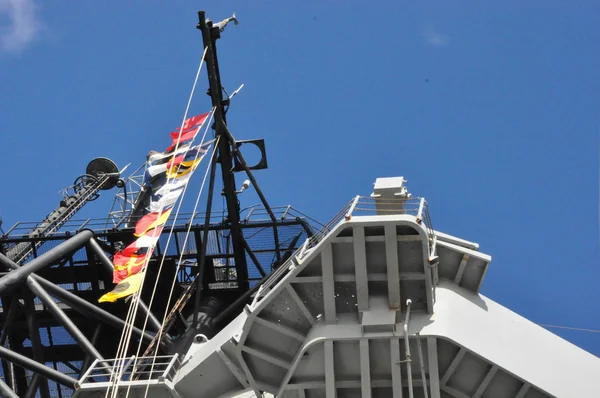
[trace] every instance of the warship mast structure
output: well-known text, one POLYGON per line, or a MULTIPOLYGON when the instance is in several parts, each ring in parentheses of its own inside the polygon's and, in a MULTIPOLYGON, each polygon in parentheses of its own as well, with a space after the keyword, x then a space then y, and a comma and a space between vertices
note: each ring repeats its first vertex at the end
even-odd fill
MULTIPOLYGON (((111 160, 100 158, 91 162, 86 171, 65 193, 60 205, 40 223, 18 222, 0 236, 0 263, 3 272, 0 276, 0 360, 0 397, 71 397, 79 384, 77 380, 96 363, 107 365, 117 350, 121 333, 125 327, 128 304, 124 302, 98 304, 98 297, 112 288, 112 256, 133 238, 132 222, 139 218, 147 197, 141 185, 143 166, 125 179, 111 160), (77 220, 73 216, 87 203, 97 198, 101 190, 119 188, 109 218, 77 220)), ((145 352, 153 352, 157 345, 161 356, 181 355, 187 351, 198 333, 210 338, 240 311, 270 272, 286 261, 302 242, 323 226, 291 206, 270 206, 253 173, 268 167, 264 139, 235 140, 225 123, 230 100, 221 83, 216 51, 216 41, 229 21, 237 22, 235 16, 214 25, 201 14, 199 28, 207 51, 205 58, 209 82, 209 94, 214 110, 214 138, 218 145, 210 170, 208 199, 205 212, 179 215, 185 221, 175 224, 171 220, 164 229, 148 266, 148 281, 159 280, 151 309, 146 305, 151 299, 151 287, 143 289, 140 305, 141 313, 135 320, 132 331, 134 338, 142 341, 145 352), (262 204, 241 209, 238 196, 250 186, 257 192, 262 204), (253 145, 260 150, 261 157, 255 166, 246 162, 241 149, 253 145), (223 212, 213 210, 212 202, 219 185, 226 205, 223 212), (173 295, 179 299, 168 305, 166 298, 171 287, 163 282, 174 278, 176 283, 173 295), (240 172, 247 179, 238 187, 235 176, 240 172), (156 274, 161 258, 164 262, 161 275, 156 274), (145 328, 143 319, 147 314, 149 318, 145 328), (174 239, 166 239, 170 231, 174 239)))
POLYGON ((253 171, 268 168, 264 140, 237 141, 226 125, 230 99, 221 82, 216 43, 229 22, 238 23, 235 16, 214 24, 200 11, 198 27, 202 36, 214 120, 215 156, 210 159, 207 202, 205 212, 179 215, 183 222, 167 222, 146 270, 156 287, 141 290, 139 318, 127 322, 128 302, 97 303, 98 297, 112 288, 112 256, 133 238, 132 222, 138 219, 148 200, 148 191, 130 189, 139 178, 135 173, 126 178, 107 158, 93 161, 75 190, 43 221, 32 226, 18 222, 0 238, 0 293, 1 363, 0 395, 4 397, 167 397, 180 398, 270 394, 279 397, 458 397, 596 397, 595 375, 600 374, 600 360, 479 293, 492 258, 479 250, 479 244, 433 229, 426 199, 411 197, 403 177, 377 178, 370 196, 355 196, 326 224, 319 223, 290 206, 272 207, 259 187, 253 171), (102 190, 119 188, 116 198, 124 203, 106 219, 73 220, 73 214, 102 190), (132 337, 143 346, 143 356, 132 349, 114 359, 122 329, 132 326, 132 337), (242 210, 239 194, 252 185, 262 203, 242 210), (262 157, 256 165, 249 165, 242 154, 242 146, 258 146, 262 157), (219 181, 222 185, 223 213, 213 211, 212 205, 219 181), (175 302, 169 301, 170 280, 175 280, 175 302), (239 189, 235 173, 243 173, 247 179, 239 189))

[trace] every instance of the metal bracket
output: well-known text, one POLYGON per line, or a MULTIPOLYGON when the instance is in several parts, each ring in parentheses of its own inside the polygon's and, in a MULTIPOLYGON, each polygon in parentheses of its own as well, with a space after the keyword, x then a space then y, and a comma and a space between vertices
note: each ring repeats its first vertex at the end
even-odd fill
MULTIPOLYGON (((263 139, 254 139, 250 140, 244 140, 236 141, 238 148, 240 148, 244 144, 252 144, 256 146, 260 150, 261 154, 261 158, 257 164, 253 166, 249 166, 249 170, 259 170, 268 168, 267 161, 265 144, 263 139)), ((246 171, 242 165, 239 161, 237 157, 234 157, 234 167, 233 171, 235 172, 246 171)))

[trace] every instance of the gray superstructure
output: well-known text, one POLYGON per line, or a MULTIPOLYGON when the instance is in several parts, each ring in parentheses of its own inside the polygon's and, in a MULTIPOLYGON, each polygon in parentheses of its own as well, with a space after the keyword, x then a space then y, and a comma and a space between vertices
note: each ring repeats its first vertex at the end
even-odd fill
POLYGON ((92 381, 94 375, 111 373, 109 369, 96 362, 80 381, 75 397, 104 397, 109 386, 130 397, 229 397, 248 391, 258 396, 266 392, 281 397, 519 397, 566 397, 581 398, 598 396, 595 377, 600 376, 600 359, 549 332, 479 293, 480 287, 491 260, 490 256, 479 251, 478 245, 434 230, 430 220, 426 200, 411 198, 404 185, 405 179, 400 178, 378 178, 371 197, 357 197, 346 206, 330 227, 310 239, 260 287, 252 302, 227 326, 210 340, 199 335, 184 358, 166 357, 158 359, 150 380, 137 380, 131 369, 142 370, 150 358, 131 358, 118 383, 92 381))

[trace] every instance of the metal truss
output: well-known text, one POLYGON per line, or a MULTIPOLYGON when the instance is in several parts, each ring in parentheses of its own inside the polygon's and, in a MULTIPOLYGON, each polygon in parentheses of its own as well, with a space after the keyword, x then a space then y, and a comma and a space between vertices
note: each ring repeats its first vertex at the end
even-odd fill
POLYGON ((116 193, 104 227, 107 228, 118 228, 127 220, 135 206, 138 197, 143 188, 143 180, 145 169, 145 164, 142 164, 125 179, 123 181, 123 185, 116 193))
MULTIPOLYGON (((93 363, 102 363, 107 358, 114 357, 125 322, 127 304, 122 302, 97 304, 97 299, 105 292, 112 289, 112 254, 133 239, 131 228, 104 229, 104 220, 70 220, 60 231, 41 237, 30 237, 17 225, 0 240, 0 265, 4 272, 0 274, 0 357, 2 364, 0 371, 0 395, 8 397, 70 397, 76 382, 93 363), (31 246, 33 258, 22 266, 7 257, 5 247, 31 246)), ((206 267, 201 282, 206 296, 217 296, 227 304, 217 323, 225 324, 228 317, 249 301, 259 282, 277 266, 279 258, 285 258, 316 230, 310 219, 289 206, 272 208, 277 215, 277 223, 272 223, 263 207, 253 206, 242 211, 241 230, 246 244, 245 255, 248 260, 247 279, 242 281, 235 262, 228 227, 220 223, 210 223, 206 246, 206 267), (255 287, 247 291, 238 289, 243 282, 255 287), (275 246, 272 231, 275 227, 279 240, 275 246)), ((189 225, 166 225, 150 263, 148 272, 156 272, 160 259, 164 257, 166 271, 151 280, 161 279, 156 293, 166 292, 175 277, 176 283, 175 295, 181 295, 186 288, 193 285, 199 270, 203 231, 203 226, 192 222, 204 215, 198 214, 189 225), (172 230, 171 240, 166 236, 172 230), (190 233, 184 246, 188 229, 190 233)), ((135 322, 133 332, 136 339, 142 339, 144 348, 153 341, 162 319, 174 307, 166 308, 165 298, 153 302, 151 311, 145 304, 140 309, 142 313, 135 322), (147 330, 141 330, 146 312, 150 316, 147 330)), ((193 306, 191 302, 182 308, 160 342, 160 355, 172 355, 173 345, 188 327, 183 320, 192 312, 193 306)), ((142 302, 147 301, 153 285, 142 292, 142 302)))

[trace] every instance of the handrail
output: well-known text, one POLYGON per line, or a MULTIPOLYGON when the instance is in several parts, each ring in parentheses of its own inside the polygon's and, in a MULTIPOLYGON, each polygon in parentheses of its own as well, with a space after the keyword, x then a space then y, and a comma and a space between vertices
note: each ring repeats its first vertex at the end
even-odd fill
MULTIPOLYGON (((107 223, 111 220, 107 218, 72 219, 62 224, 56 229, 45 233, 46 236, 50 236, 63 233, 76 231, 84 227, 98 233, 108 232, 115 229, 111 227, 107 227, 107 223)), ((298 210, 291 206, 276 206, 271 208, 277 217, 283 221, 288 220, 292 221, 298 219, 310 220, 311 224, 315 221, 298 210)), ((39 222, 17 222, 3 235, 0 238, 16 239, 26 237, 39 222)), ((244 210, 248 212, 246 215, 242 214, 242 218, 245 224, 261 222, 271 222, 266 209, 255 205, 244 210)), ((203 222, 205 212, 181 212, 175 224, 173 224, 173 218, 169 219, 166 224, 167 227, 176 226, 185 226, 188 222, 193 224, 203 222)), ((222 217, 220 212, 214 212, 210 222, 216 224, 222 222, 222 217)), ((131 222, 137 221, 134 217, 131 222)))
POLYGON ((162 355, 154 357, 150 356, 144 357, 138 357, 132 356, 128 358, 121 358, 104 360, 104 364, 96 359, 84 374, 83 374, 78 383, 80 387, 93 378, 109 378, 118 372, 118 379, 123 382, 140 380, 156 380, 160 382, 167 380, 171 380, 174 373, 180 364, 179 355, 162 355), (154 364, 150 370, 147 369, 150 364, 154 364), (126 361, 124 365, 122 361, 126 361))
MULTIPOLYGON (((51 235, 59 230, 68 223, 72 216, 82 208, 86 203, 94 198, 100 188, 110 178, 109 175, 105 175, 100 178, 93 179, 91 184, 86 184, 83 189, 88 189, 83 194, 77 193, 65 199, 65 202, 60 205, 64 207, 64 212, 60 212, 56 215, 57 209, 39 223, 36 223, 25 231, 24 236, 36 238, 51 235), (49 219, 54 213, 55 217, 49 219)), ((35 255, 35 251, 44 243, 40 240, 30 244, 22 242, 14 246, 6 253, 9 258, 18 264, 22 263, 33 254, 35 255)), ((8 231, 12 231, 16 228, 14 226, 8 231)), ((78 230, 84 228, 80 227, 78 230)))
POLYGON ((422 219, 424 206, 425 204, 425 200, 424 198, 420 198, 419 208, 417 214, 417 222, 420 223, 422 219))
POLYGON ((307 239, 303 245, 284 263, 274 271, 268 279, 262 284, 254 298, 251 305, 254 306, 268 291, 274 285, 286 274, 293 268, 295 259, 297 258, 301 259, 306 255, 311 248, 315 246, 336 227, 338 223, 344 219, 353 202, 350 202, 320 230, 311 237, 307 239))
POLYGON ((428 204, 425 198, 412 198, 408 199, 402 198, 384 199, 360 196, 357 201, 351 212, 348 213, 347 220, 356 214, 364 215, 387 214, 407 214, 416 216, 416 220, 419 224, 423 223, 429 235, 430 244, 432 243, 435 232, 432 225, 429 213, 428 204))
POLYGON ((347 221, 351 219, 352 215, 353 212, 357 205, 359 200, 360 200, 360 196, 358 195, 357 195, 352 203, 348 212, 345 217, 345 218, 347 221))
POLYGON ((295 267, 293 261, 302 260, 310 251, 314 247, 328 235, 342 220, 349 221, 355 213, 366 213, 366 215, 377 214, 410 214, 416 216, 416 220, 419 224, 423 223, 428 233, 429 244, 431 245, 434 240, 434 232, 429 215, 427 203, 424 198, 404 199, 405 198, 391 199, 383 199, 360 196, 356 196, 335 216, 321 229, 305 241, 287 261, 274 271, 271 275, 260 287, 252 302, 251 306, 254 306, 263 297, 267 294, 270 288, 277 284, 281 278, 295 267))

